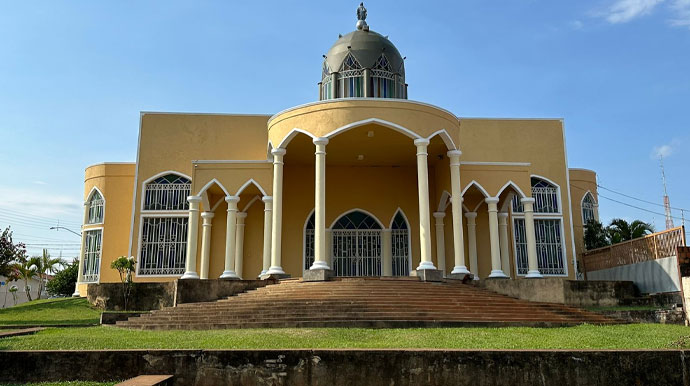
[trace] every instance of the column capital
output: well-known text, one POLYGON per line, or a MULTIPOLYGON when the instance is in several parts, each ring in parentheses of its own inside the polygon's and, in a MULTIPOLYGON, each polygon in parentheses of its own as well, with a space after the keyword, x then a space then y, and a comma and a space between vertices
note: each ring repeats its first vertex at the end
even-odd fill
POLYGON ((489 197, 484 200, 487 204, 497 204, 499 202, 499 198, 497 197, 489 197))
POLYGON ((430 142, 429 139, 423 138, 418 138, 413 141, 413 142, 415 146, 428 146, 430 142))
POLYGON ((452 158, 459 158, 462 154, 463 153, 459 150, 452 150, 447 152, 447 156, 452 159, 452 158))
POLYGON ((531 204, 535 203, 536 200, 534 198, 528 197, 524 197, 526 198, 521 198, 520 200, 522 204, 531 204))
POLYGON ((475 219, 477 217, 477 213, 475 212, 467 212, 464 214, 466 218, 471 219, 475 219))
POLYGON ((202 218, 205 219, 210 219, 214 218, 215 215, 214 212, 202 212, 201 215, 202 218))
POLYGON ((225 199, 226 202, 229 203, 236 203, 240 201, 240 197, 236 196, 226 196, 225 199))
POLYGON ((265 203, 272 203, 273 201, 273 197, 271 196, 264 196, 260 199, 265 203))
POLYGON ((433 217, 437 218, 438 219, 443 219, 446 215, 446 213, 444 212, 433 212, 433 217))
POLYGON ((240 219, 244 220, 247 216, 247 213, 245 212, 238 212, 236 215, 236 216, 238 220, 238 224, 240 219))
POLYGON ((329 138, 325 137, 317 137, 313 139, 313 141, 314 145, 318 145, 316 146, 322 145, 326 146, 329 142, 329 138))
POLYGON ((506 212, 499 212, 498 215, 499 220, 503 219, 504 220, 508 218, 509 214, 506 212))
POLYGON ((271 150, 271 154, 275 156, 282 156, 286 154, 286 149, 282 148, 275 148, 271 150))
POLYGON ((187 201, 191 204, 192 203, 199 203, 202 201, 202 197, 199 196, 195 196, 191 195, 187 197, 187 201))

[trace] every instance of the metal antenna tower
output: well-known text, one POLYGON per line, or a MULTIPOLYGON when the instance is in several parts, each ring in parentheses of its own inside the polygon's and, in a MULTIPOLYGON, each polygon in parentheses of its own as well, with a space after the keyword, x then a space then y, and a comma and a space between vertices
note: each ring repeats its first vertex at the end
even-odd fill
POLYGON ((663 196, 665 215, 665 221, 666 229, 670 229, 674 227, 673 218, 672 218, 670 202, 667 192, 666 180, 664 168, 663 163, 663 156, 659 155, 660 166, 661 170, 663 186, 664 190, 664 198, 663 196))

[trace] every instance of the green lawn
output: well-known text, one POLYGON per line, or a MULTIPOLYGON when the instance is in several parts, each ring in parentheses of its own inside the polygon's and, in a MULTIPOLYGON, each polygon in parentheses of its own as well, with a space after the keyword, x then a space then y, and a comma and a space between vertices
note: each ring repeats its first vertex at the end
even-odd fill
POLYGON ((94 349, 277 349, 300 348, 434 348, 465 349, 654 349, 686 347, 690 345, 690 329, 684 326, 648 324, 631 324, 629 325, 601 326, 584 325, 564 328, 454 328, 398 329, 325 328, 319 329, 259 329, 194 331, 151 331, 131 330, 114 327, 62 328, 50 328, 33 335, 0 339, 0 350, 94 349))
POLYGON ((101 311, 91 308, 87 300, 82 298, 62 298, 60 299, 47 299, 31 301, 20 305, 4 309, 0 309, 0 326, 13 326, 40 325, 44 326, 59 325, 85 325, 98 324, 101 311))

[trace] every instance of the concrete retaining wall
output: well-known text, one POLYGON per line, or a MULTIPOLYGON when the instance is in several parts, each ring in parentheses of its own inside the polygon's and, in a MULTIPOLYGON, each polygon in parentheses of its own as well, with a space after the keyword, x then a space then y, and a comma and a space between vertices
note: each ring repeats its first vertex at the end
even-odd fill
POLYGON ((615 306, 620 304, 622 299, 636 297, 636 290, 632 281, 577 281, 558 278, 545 278, 543 279, 527 279, 513 280, 491 279, 482 280, 479 285, 489 290, 509 296, 521 299, 538 302, 557 303, 578 306, 615 306))
POLYGON ((675 292, 680 291, 681 287, 679 278, 677 258, 674 256, 665 258, 594 271, 587 272, 588 279, 593 280, 628 280, 633 281, 640 291, 646 293, 675 292))
MULTIPOLYGON (((128 310, 144 311, 155 310, 184 303, 203 302, 213 301, 235 295, 239 293, 277 283, 277 280, 270 278, 266 280, 222 280, 218 279, 202 280, 176 280, 171 282, 153 283, 135 283, 133 290, 132 297, 128 306, 128 310)), ((123 311, 122 284, 118 283, 88 284, 88 299, 91 304, 103 310, 123 311)))
POLYGON ((690 361, 683 360, 690 351, 671 350, 659 351, 468 351, 424 350, 269 350, 240 351, 191 350, 130 350, 124 351, 0 351, 0 382, 87 380, 97 381, 125 379, 144 374, 174 374, 175 385, 283 385, 287 386, 350 385, 386 386, 393 385, 511 385, 515 386, 550 385, 568 386, 573 385, 690 385, 690 361))

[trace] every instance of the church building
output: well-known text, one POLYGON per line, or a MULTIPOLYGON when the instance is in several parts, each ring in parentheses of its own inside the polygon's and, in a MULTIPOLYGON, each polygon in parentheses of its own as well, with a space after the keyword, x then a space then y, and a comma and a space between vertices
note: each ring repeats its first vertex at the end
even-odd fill
POLYGON ((135 282, 157 282, 181 279, 255 279, 259 277, 299 277, 321 273, 337 276, 387 276, 454 277, 529 279, 551 276, 577 279, 577 260, 583 249, 583 224, 598 217, 596 179, 594 171, 568 168, 563 119, 462 118, 444 108, 409 99, 404 57, 388 38, 368 28, 365 7, 359 6, 356 30, 340 37, 324 55, 316 102, 292 107, 272 115, 141 112, 136 163, 100 163, 86 168, 81 252, 77 296, 86 296, 88 283, 119 282, 118 272, 110 268, 111 261, 122 255, 136 258, 135 282))

